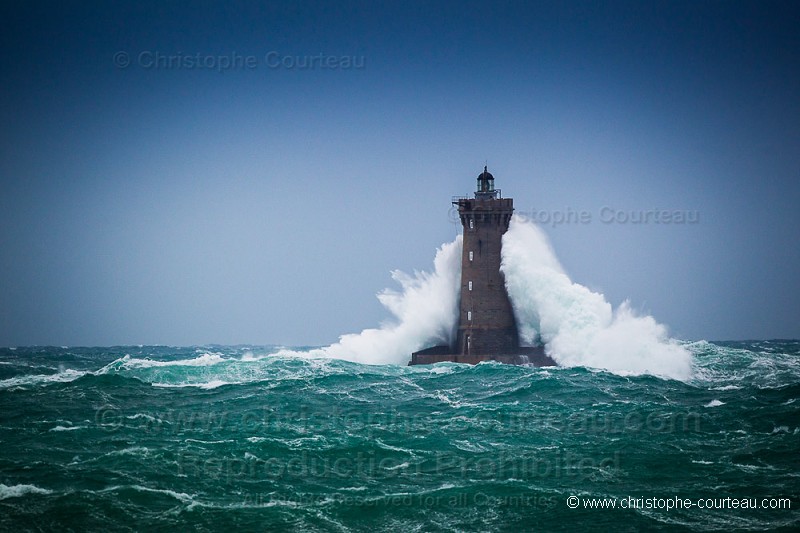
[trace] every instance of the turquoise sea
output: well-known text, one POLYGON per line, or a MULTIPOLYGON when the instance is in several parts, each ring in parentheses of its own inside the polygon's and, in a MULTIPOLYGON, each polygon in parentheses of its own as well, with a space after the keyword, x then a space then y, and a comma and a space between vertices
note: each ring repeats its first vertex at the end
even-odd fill
POLYGON ((800 530, 800 341, 714 342, 683 343, 693 355, 693 377, 686 382, 647 375, 622 375, 585 368, 529 368, 488 363, 472 366, 445 363, 429 366, 367 365, 290 353, 276 346, 128 347, 93 348, 25 347, 0 349, 0 530, 83 530, 436 531, 491 531, 660 530, 673 531, 800 530))

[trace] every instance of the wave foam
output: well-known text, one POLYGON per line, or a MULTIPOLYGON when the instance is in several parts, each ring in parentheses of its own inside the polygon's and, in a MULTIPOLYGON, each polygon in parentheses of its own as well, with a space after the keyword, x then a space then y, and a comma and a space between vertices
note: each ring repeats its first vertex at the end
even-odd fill
POLYGON ((548 354, 562 366, 583 366, 608 370, 616 373, 651 374, 684 380, 690 378, 692 371, 691 354, 676 342, 667 337, 666 328, 650 316, 638 316, 632 311, 628 302, 623 302, 615 311, 602 295, 570 280, 559 263, 545 234, 532 223, 515 215, 503 240, 501 269, 504 273, 509 294, 518 322, 521 338, 524 343, 545 342, 548 354))
POLYGON ((48 431, 55 432, 72 431, 86 428, 86 426, 65 426, 59 425, 52 428, 48 431))
POLYGON ((232 382, 216 379, 205 382, 189 383, 179 383, 175 384, 165 383, 153 383, 153 387, 170 388, 178 388, 195 387, 208 390, 217 388, 226 385, 233 385, 245 383, 244 381, 232 382))
POLYGON ((126 356, 112 363, 108 367, 117 363, 122 363, 122 366, 129 369, 138 368, 166 367, 169 366, 190 366, 195 367, 212 366, 226 361, 220 353, 205 353, 195 358, 169 361, 161 361, 149 359, 143 359, 133 358, 126 356))
MULTIPOLYGON (((560 264, 546 236, 538 227, 516 215, 503 239, 501 267, 518 324, 522 344, 544 343, 549 355, 561 366, 581 366, 609 371, 623 375, 649 374, 683 380, 690 379, 693 370, 691 353, 676 341, 668 337, 666 328, 649 315, 638 316, 626 300, 615 311, 602 295, 571 281, 560 264)), ((427 346, 450 343, 457 325, 462 240, 460 235, 455 241, 442 245, 435 256, 433 273, 415 272, 413 277, 395 270, 391 275, 403 287, 400 292, 387 289, 378 295, 379 300, 393 315, 393 320, 376 329, 365 329, 361 333, 344 335, 334 345, 305 352, 281 350, 275 355, 321 358, 329 357, 370 364, 406 364, 412 352, 427 346)))
POLYGON ((8 389, 18 387, 34 386, 38 385, 54 383, 64 383, 73 381, 81 377, 92 373, 87 371, 80 371, 72 369, 68 369, 52 374, 40 374, 20 376, 3 380, 0 380, 0 389, 8 389))
POLYGON ((39 494, 43 495, 52 494, 52 491, 47 489, 43 489, 34 485, 26 484, 21 484, 9 486, 4 484, 0 484, 0 500, 15 497, 20 497, 29 494, 39 494))
POLYGON ((442 245, 436 253, 433 273, 415 271, 413 276, 396 270, 392 272, 392 278, 401 285, 402 291, 386 289, 378 295, 378 299, 392 314, 394 319, 378 329, 366 329, 358 334, 341 335, 339 342, 321 349, 307 352, 313 356, 320 355, 362 363, 377 364, 406 364, 412 352, 434 344, 449 344, 456 327, 459 291, 462 239, 459 235, 453 242, 442 245))

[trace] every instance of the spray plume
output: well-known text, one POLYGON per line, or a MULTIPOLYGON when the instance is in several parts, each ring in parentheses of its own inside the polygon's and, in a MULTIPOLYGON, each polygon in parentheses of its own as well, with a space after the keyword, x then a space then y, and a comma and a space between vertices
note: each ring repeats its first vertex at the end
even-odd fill
MULTIPOLYGON (((545 234, 533 223, 515 216, 503 240, 501 265, 523 344, 544 343, 549 356, 562 366, 580 366, 602 369, 621 374, 651 374, 684 380, 692 375, 692 361, 690 353, 667 335, 666 328, 650 316, 637 316, 626 300, 615 311, 602 295, 571 281, 557 259, 545 234)), ((415 272, 413 276, 399 271, 392 272, 392 278, 402 286, 400 291, 386 289, 377 296, 394 317, 379 328, 341 336, 339 342, 308 354, 371 364, 406 364, 412 352, 437 344, 451 344, 457 321, 462 243, 460 235, 453 242, 444 244, 437 250, 433 273, 415 272)))
POLYGON ((438 249, 434 261, 434 273, 415 272, 413 276, 397 271, 392 271, 392 278, 400 284, 401 292, 386 289, 378 295, 378 299, 392 313, 393 318, 378 329, 365 329, 361 333, 342 335, 337 343, 322 349, 325 355, 336 358, 371 364, 407 364, 412 352, 435 344, 450 344, 456 326, 461 268, 462 239, 459 235, 453 242, 444 244, 438 249))
POLYGON ((537 226, 519 217, 514 217, 503 239, 501 268, 518 323, 522 342, 528 343, 540 341, 545 343, 547 353, 562 366, 581 366, 605 369, 616 373, 653 374, 678 379, 688 379, 692 373, 691 354, 667 335, 666 328, 650 316, 638 316, 632 311, 628 302, 623 302, 615 311, 602 295, 570 280, 559 263, 546 236, 537 226))

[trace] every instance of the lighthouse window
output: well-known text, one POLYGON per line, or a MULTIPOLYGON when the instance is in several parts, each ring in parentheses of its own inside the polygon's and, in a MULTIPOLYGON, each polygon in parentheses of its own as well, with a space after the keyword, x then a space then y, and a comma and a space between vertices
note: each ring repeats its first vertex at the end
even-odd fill
POLYGON ((468 290, 471 291, 472 291, 472 281, 469 281, 468 284, 468 290))
POLYGON ((467 316, 468 321, 471 321, 472 319, 472 312, 470 311, 468 311, 467 316))
POLYGON ((469 225, 470 229, 474 229, 474 219, 470 218, 469 223, 469 225))
POLYGON ((473 251, 469 251, 469 261, 473 261, 473 251))

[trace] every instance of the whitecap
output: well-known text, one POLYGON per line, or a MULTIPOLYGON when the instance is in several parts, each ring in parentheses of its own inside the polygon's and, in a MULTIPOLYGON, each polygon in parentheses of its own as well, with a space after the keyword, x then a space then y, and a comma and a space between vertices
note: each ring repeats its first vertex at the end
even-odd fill
POLYGON ((485 452, 486 448, 478 444, 463 440, 453 440, 453 445, 458 449, 469 452, 485 452))
POLYGON ((126 416, 127 419, 131 419, 134 420, 138 419, 143 418, 146 420, 153 422, 159 421, 160 420, 156 418, 151 415, 144 413, 136 413, 138 414, 126 416))
POLYGON ((774 467, 770 466, 763 466, 743 464, 735 464, 736 467, 747 472, 756 472, 764 470, 774 470, 774 467))
POLYGON ((714 399, 704 406, 705 407, 715 407, 725 405, 725 403, 717 399, 714 399))
POLYGON ((39 375, 30 375, 20 376, 3 380, 0 380, 0 389, 5 389, 17 387, 22 387, 36 385, 44 385, 52 383, 59 383, 70 382, 91 373, 87 371, 79 371, 71 369, 66 369, 55 374, 39 375))
POLYGON ((226 361, 220 353, 205 353, 195 358, 170 361, 162 361, 147 359, 131 358, 127 355, 121 359, 114 362, 121 362, 125 368, 144 368, 174 366, 212 366, 226 361))
POLYGON ((240 360, 244 362, 250 362, 257 361, 265 357, 267 357, 266 355, 260 356, 258 356, 254 355, 252 351, 248 351, 243 354, 242 355, 240 360))
POLYGON ((176 388, 195 387, 208 390, 217 388, 221 386, 228 385, 242 384, 244 382, 231 382, 215 379, 207 382, 189 383, 180 383, 176 384, 166 383, 153 383, 153 387, 172 388, 176 388))
POLYGON ((326 443, 326 439, 320 435, 315 435, 310 437, 301 437, 284 441, 284 444, 288 447, 293 449, 302 448, 306 446, 309 443, 321 442, 326 443))
POLYGON ((107 456, 113 456, 136 455, 140 455, 147 456, 150 451, 147 447, 138 446, 134 446, 120 450, 115 450, 104 455, 107 456))
MULTIPOLYGON (((185 503, 194 503, 194 497, 188 494, 167 489, 155 489, 138 485, 132 485, 128 487, 138 491, 156 493, 168 495, 185 503)), ((117 488, 123 488, 122 486, 117 488)))
POLYGON ((389 450, 401 452, 406 453, 413 454, 413 451, 405 448, 396 447, 385 443, 379 439, 375 438, 375 443, 381 448, 389 450))
POLYGON ((4 484, 0 484, 0 501, 8 498, 19 497, 29 494, 39 494, 43 495, 52 494, 53 491, 28 484, 20 484, 9 486, 4 484))
POLYGON ((63 431, 71 431, 81 429, 85 429, 86 426, 72 426, 68 427, 59 425, 49 430, 50 431, 58 432, 63 431))
POLYGON ((433 396, 442 402, 446 403, 452 407, 459 408, 464 404, 457 400, 453 400, 448 397, 443 391, 436 391, 433 396))
POLYGON ((717 387, 713 387, 711 390, 725 391, 730 390, 738 390, 742 388, 742 387, 734 385, 724 385, 726 386, 717 387))

